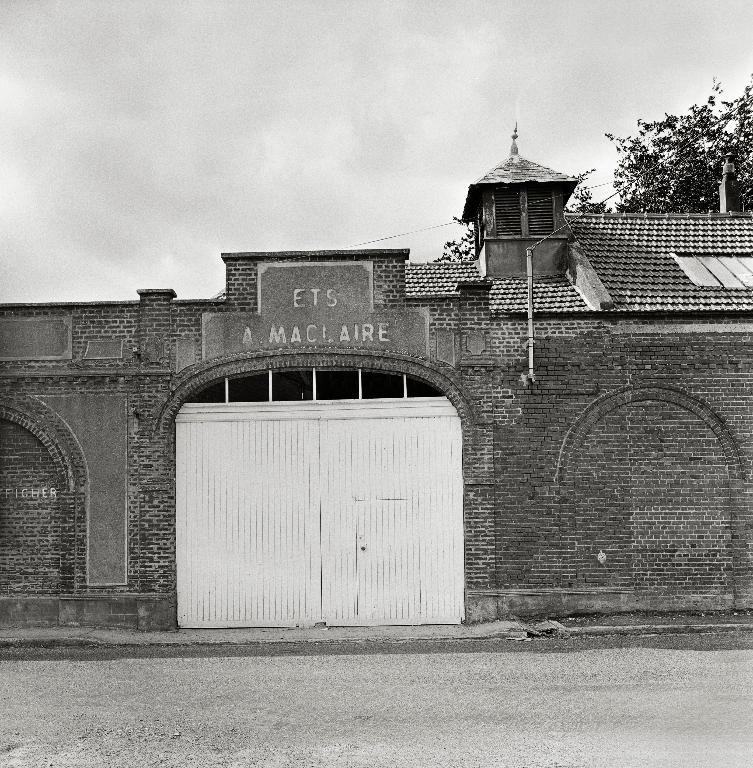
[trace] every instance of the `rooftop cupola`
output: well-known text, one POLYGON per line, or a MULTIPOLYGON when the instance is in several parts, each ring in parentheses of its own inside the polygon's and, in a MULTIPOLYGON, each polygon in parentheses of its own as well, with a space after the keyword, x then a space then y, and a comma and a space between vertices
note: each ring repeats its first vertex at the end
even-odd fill
POLYGON ((577 179, 528 160, 520 155, 517 144, 518 133, 516 123, 508 158, 469 186, 462 219, 474 225, 476 254, 482 273, 496 277, 525 275, 525 248, 543 238, 551 240, 537 247, 536 274, 565 274, 567 230, 558 231, 564 224, 564 206, 578 183, 577 179))
POLYGON ((722 180, 719 186, 720 204, 720 213, 729 213, 740 212, 741 208, 740 203, 740 199, 739 186, 737 182, 734 163, 734 154, 726 153, 723 169, 723 175, 722 180))

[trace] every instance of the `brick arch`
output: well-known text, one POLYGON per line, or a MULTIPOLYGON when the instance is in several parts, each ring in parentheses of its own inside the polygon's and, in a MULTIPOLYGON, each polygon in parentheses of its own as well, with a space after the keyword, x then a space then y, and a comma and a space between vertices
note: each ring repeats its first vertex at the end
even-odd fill
POLYGON ((49 453, 52 460, 62 471, 65 477, 66 492, 57 495, 61 503, 59 584, 52 592, 71 592, 86 584, 86 546, 89 491, 88 466, 82 449, 77 439, 65 421, 45 403, 34 397, 15 397, 6 398, 0 405, 0 418, 15 424, 26 430, 39 440, 49 453))
POLYGON ((334 367, 365 368, 403 373, 425 381, 444 394, 454 406, 465 429, 476 425, 478 420, 475 412, 457 384, 444 368, 428 361, 420 361, 408 356, 366 352, 346 353, 340 351, 336 353, 316 352, 270 352, 246 354, 209 361, 193 366, 178 377, 171 394, 159 411, 154 422, 154 432, 165 432, 173 422, 181 406, 194 394, 212 383, 225 377, 272 369, 315 367, 334 367))
POLYGON ((736 440, 723 420, 703 401, 676 388, 667 386, 646 386, 637 388, 627 387, 605 395, 595 400, 582 412, 568 431, 560 448, 555 476, 555 483, 561 485, 567 482, 569 469, 574 455, 578 451, 593 428, 604 416, 621 407, 638 402, 651 400, 673 404, 696 415, 713 432, 720 444, 724 454, 731 480, 741 481, 744 477, 744 468, 742 455, 736 440))
POLYGON ((82 448, 74 434, 60 416, 42 402, 35 399, 30 401, 7 401, 0 404, 0 419, 16 423, 34 435, 47 449, 55 462, 61 467, 65 474, 68 490, 72 492, 80 491, 84 493, 88 487, 88 469, 82 448))

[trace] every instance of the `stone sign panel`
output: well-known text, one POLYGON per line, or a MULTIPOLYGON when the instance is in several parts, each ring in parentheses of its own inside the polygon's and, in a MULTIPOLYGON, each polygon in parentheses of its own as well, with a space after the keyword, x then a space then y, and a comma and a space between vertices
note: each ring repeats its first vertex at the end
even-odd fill
POLYGON ((338 262, 316 263, 285 262, 277 264, 258 264, 258 312, 269 317, 290 310, 297 310, 296 314, 303 316, 308 312, 322 316, 369 312, 373 310, 373 266, 371 262, 338 262))
POLYGON ((86 359, 121 359, 123 356, 123 344, 122 340, 108 341, 90 341, 87 341, 84 357, 86 359))
POLYGON ((455 365, 455 348, 456 344, 454 331, 449 329, 438 328, 435 333, 436 345, 436 358, 440 361, 451 365, 455 365))
POLYGON ((70 360, 72 356, 71 329, 71 316, 46 316, 27 318, 0 318, 0 360, 70 360))
POLYGON ((63 418, 73 431, 81 446, 89 468, 89 497, 87 549, 87 584, 92 585, 124 585, 127 581, 127 427, 127 401, 125 396, 112 393, 71 393, 66 395, 44 396, 44 401, 63 418))
POLYGON ((481 355, 487 350, 486 335, 483 331, 469 331, 466 336, 466 349, 468 353, 475 356, 481 355))
POLYGON ((203 358, 208 358, 248 351, 267 350, 290 350, 320 347, 331 347, 353 351, 364 350, 381 350, 426 356, 428 336, 428 312, 416 309, 394 310, 373 309, 372 263, 368 262, 295 263, 259 264, 258 285, 259 312, 255 313, 204 313, 203 318, 203 358))
POLYGON ((182 338, 176 340, 175 347, 175 363, 174 370, 177 372, 197 362, 197 355, 195 345, 193 338, 182 338))

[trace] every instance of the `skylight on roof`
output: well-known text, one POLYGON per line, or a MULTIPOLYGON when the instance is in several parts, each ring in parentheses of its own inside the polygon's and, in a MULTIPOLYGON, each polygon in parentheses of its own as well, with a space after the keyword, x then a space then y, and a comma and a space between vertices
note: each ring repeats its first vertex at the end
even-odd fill
POLYGON ((739 254, 679 253, 674 254, 674 258, 685 273, 696 286, 736 289, 753 288, 753 254, 739 254))

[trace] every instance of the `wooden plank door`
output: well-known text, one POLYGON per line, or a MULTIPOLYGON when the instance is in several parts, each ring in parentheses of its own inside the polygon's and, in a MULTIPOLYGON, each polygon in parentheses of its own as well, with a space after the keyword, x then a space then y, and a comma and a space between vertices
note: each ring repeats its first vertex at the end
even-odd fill
POLYGON ((322 511, 322 554, 323 618, 330 625, 457 623, 463 619, 463 539, 460 423, 455 414, 416 416, 408 410, 397 410, 391 417, 330 418, 323 422, 320 439, 322 511))
POLYGON ((449 401, 372 403, 248 406, 185 405, 176 419, 176 530, 179 624, 184 627, 305 626, 324 620, 331 625, 453 623, 463 620, 463 538, 460 422, 449 401))
POLYGON ((310 625, 321 619, 321 581, 319 535, 319 432, 317 419, 268 419, 247 417, 218 413, 181 415, 176 422, 176 531, 179 626, 190 627, 274 626, 310 625))

